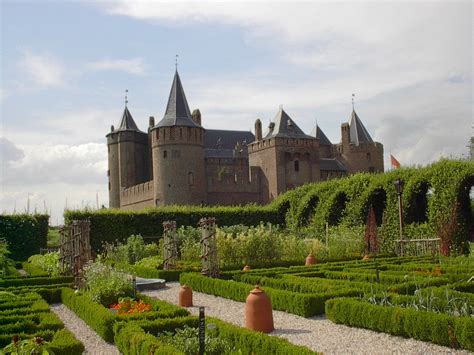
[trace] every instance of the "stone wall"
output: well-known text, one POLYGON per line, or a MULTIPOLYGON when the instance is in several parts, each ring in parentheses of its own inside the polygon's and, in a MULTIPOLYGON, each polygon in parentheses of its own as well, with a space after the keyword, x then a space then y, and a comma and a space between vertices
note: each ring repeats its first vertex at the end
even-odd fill
POLYGON ((154 195, 153 182, 151 179, 150 181, 129 187, 121 190, 121 208, 131 210, 137 210, 145 208, 154 206, 154 195))

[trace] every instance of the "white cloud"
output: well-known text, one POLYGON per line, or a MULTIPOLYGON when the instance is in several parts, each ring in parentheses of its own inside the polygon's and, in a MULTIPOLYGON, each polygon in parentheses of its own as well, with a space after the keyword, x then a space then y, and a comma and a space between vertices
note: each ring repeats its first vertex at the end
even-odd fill
POLYGON ((19 64, 20 68, 26 73, 33 82, 42 86, 50 86, 48 87, 60 86, 64 84, 64 68, 61 62, 56 57, 49 53, 33 53, 29 50, 25 50, 19 64))
POLYGON ((145 75, 145 67, 142 58, 133 58, 131 59, 105 59, 91 63, 86 65, 87 69, 95 71, 121 71, 126 72, 130 74, 137 75, 145 75))

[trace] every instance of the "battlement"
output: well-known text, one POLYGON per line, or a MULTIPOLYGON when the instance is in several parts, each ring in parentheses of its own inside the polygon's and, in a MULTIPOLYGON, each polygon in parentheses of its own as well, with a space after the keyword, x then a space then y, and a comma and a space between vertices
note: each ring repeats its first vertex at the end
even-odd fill
POLYGON ((152 136, 152 146, 167 144, 188 144, 203 145, 204 137, 204 129, 199 127, 186 127, 175 126, 171 127, 162 127, 154 128, 149 132, 152 136))
POLYGON ((268 139, 261 139, 263 140, 253 142, 248 145, 248 149, 249 153, 257 152, 258 151, 272 147, 293 147, 304 148, 306 147, 311 148, 315 148, 319 147, 319 141, 314 138, 287 138, 273 137, 268 139))
POLYGON ((129 187, 121 190, 121 196, 120 200, 122 208, 129 209, 137 209, 154 206, 153 200, 154 196, 154 189, 153 180, 151 180, 146 182, 129 187))

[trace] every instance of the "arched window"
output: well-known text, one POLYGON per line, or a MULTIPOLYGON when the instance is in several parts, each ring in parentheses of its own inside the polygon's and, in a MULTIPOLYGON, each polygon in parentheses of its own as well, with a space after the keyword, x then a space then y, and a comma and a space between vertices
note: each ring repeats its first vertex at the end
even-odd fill
POLYGON ((189 186, 193 186, 194 184, 194 177, 192 172, 189 172, 188 175, 188 184, 189 186))
POLYGON ((167 152, 165 149, 163 152, 163 158, 167 158, 167 152))

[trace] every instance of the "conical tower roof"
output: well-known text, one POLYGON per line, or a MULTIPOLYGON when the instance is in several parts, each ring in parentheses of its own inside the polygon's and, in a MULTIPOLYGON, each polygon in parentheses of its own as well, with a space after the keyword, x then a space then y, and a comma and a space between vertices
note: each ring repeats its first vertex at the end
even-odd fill
POLYGON ((141 132, 138 128, 127 106, 126 105, 121 119, 121 120, 117 129, 115 130, 118 131, 133 130, 141 132))
POLYGON ((316 125, 313 129, 310 134, 311 136, 316 138, 319 139, 320 145, 332 145, 332 144, 325 134, 320 128, 319 125, 316 125))
POLYGON ((169 97, 165 114, 163 118, 155 127, 184 126, 196 127, 200 127, 197 123, 193 121, 185 95, 183 87, 179 75, 176 70, 169 97))
POLYGON ((299 127, 283 109, 284 108, 280 108, 277 114, 272 122, 271 121, 270 127, 266 134, 264 138, 278 137, 304 138, 314 138, 305 134, 299 127))
POLYGON ((354 109, 352 112, 351 118, 349 122, 350 132, 350 142, 356 145, 359 145, 365 143, 374 143, 374 142, 367 130, 358 116, 354 109))

